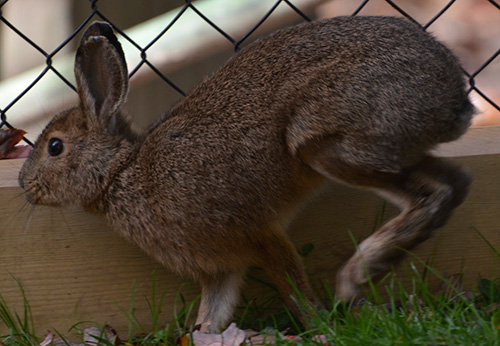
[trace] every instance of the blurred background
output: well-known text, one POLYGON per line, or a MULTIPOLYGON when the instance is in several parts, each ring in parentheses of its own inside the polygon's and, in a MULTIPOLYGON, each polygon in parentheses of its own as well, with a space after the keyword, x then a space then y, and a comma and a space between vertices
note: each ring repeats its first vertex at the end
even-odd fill
POLYGON ((500 5, 494 0, 328 0, 201 0, 192 2, 177 0, 150 0, 146 1, 120 0, 91 1, 83 0, 7 0, 0 3, 0 127, 14 126, 26 130, 28 139, 33 141, 54 113, 76 101, 76 94, 71 87, 74 81, 72 68, 75 48, 84 27, 93 20, 108 20, 125 35, 119 38, 123 45, 131 74, 131 91, 126 108, 139 126, 146 126, 178 100, 204 77, 214 71, 241 47, 259 37, 279 28, 304 21, 304 15, 312 19, 344 15, 406 15, 417 21, 455 52, 466 70, 473 78, 471 97, 481 113, 475 119, 475 127, 500 124, 500 24, 500 5))

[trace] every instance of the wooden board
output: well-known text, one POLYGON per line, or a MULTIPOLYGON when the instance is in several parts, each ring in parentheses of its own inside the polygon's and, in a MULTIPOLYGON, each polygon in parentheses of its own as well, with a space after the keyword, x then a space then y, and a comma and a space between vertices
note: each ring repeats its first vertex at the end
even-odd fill
MULTIPOLYGON (((149 311, 144 296, 151 297, 152 276, 155 271, 159 289, 167 292, 162 319, 166 321, 172 319, 177 294, 181 292, 190 301, 200 293, 196 284, 167 272, 132 245, 125 242, 99 218, 77 209, 69 210, 61 208, 33 207, 26 204, 21 190, 17 185, 17 174, 24 160, 8 160, 0 163, 0 294, 13 306, 20 310, 21 298, 14 277, 21 280, 32 307, 36 325, 40 331, 52 328, 64 332, 77 321, 92 320, 110 324, 122 333, 126 333, 129 322, 119 306, 128 311, 132 287, 135 281, 135 297, 134 312, 147 329, 151 324, 149 311)), ((445 275, 466 272, 465 287, 473 287, 480 276, 495 278, 500 274, 499 261, 489 246, 476 232, 480 232, 497 249, 500 245, 500 185, 496 179, 500 168, 500 155, 477 155, 477 145, 471 144, 488 142, 493 148, 482 148, 487 152, 496 152, 498 148, 499 129, 473 130, 464 139, 448 148, 444 155, 453 156, 461 152, 467 155, 451 159, 471 169, 475 179, 469 196, 447 225, 438 231, 433 238, 415 250, 413 254, 423 261, 431 260, 431 265, 445 275)), ((370 193, 332 184, 327 190, 308 205, 298 216, 291 226, 290 234, 298 249, 310 243, 316 247, 304 260, 315 287, 320 290, 323 284, 334 284, 335 274, 340 266, 353 252, 355 248, 350 233, 357 239, 362 239, 372 232, 383 207, 383 201, 370 193)), ((245 297, 250 298, 260 296, 264 286, 250 280, 245 287, 245 297)), ((410 261, 419 262, 410 256, 396 271, 401 279, 408 281, 408 275, 405 269, 410 261)), ((387 207, 385 219, 396 213, 395 208, 387 207)))
POLYGON ((466 134, 457 141, 443 144, 438 147, 434 152, 435 155, 443 157, 455 157, 472 156, 485 155, 500 154, 500 126, 491 126, 489 127, 479 127, 470 129, 466 134))
MULTIPOLYGON (((126 334, 128 323, 124 310, 128 313, 131 301, 132 290, 135 285, 135 296, 134 313, 145 326, 151 325, 151 317, 144 297, 151 298, 152 284, 156 277, 158 293, 166 289, 164 321, 171 320, 175 304, 181 305, 176 296, 180 292, 191 302, 198 294, 198 287, 193 283, 168 273, 136 248, 123 240, 116 234, 99 218, 79 210, 66 210, 54 208, 27 206, 20 188, 0 188, 0 228, 1 232, 0 265, 0 294, 21 313, 22 304, 21 295, 14 278, 19 278, 25 290, 33 311, 34 319, 42 335, 46 329, 56 329, 64 333, 76 322, 94 320, 102 324, 108 323, 121 332, 126 334)), ((0 325, 0 331, 5 331, 4 325, 0 325)))

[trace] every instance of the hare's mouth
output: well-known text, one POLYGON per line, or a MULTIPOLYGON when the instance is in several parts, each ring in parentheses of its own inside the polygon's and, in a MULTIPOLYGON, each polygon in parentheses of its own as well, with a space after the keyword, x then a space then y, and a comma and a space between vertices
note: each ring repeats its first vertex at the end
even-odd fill
POLYGON ((47 193, 48 189, 44 185, 35 183, 29 183, 24 182, 21 186, 24 190, 25 195, 26 199, 30 204, 35 205, 47 205, 56 206, 60 204, 52 202, 51 203, 50 198, 46 198, 49 194, 47 193))
POLYGON ((34 184, 26 184, 24 183, 19 185, 24 189, 24 193, 27 201, 33 205, 42 204, 44 203, 40 203, 41 199, 42 190, 41 186, 34 184))

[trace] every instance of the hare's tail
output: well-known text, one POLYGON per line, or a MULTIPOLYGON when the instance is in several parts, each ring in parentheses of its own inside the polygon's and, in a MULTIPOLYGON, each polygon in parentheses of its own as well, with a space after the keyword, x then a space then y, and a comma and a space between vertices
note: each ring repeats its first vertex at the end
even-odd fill
POLYGON ((449 135, 442 138, 441 137, 439 142, 442 143, 453 141, 457 139, 463 135, 467 130, 470 127, 472 119, 477 112, 476 108, 468 98, 465 99, 461 107, 456 111, 455 116, 455 121, 452 123, 453 127, 450 131, 446 133, 449 135))

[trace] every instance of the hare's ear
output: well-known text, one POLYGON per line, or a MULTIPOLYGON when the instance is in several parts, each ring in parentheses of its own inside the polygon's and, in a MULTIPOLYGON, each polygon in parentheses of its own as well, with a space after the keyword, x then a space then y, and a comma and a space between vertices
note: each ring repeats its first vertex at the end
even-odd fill
POLYGON ((124 54, 120 44, 114 34, 111 26, 104 22, 95 22, 88 27, 81 40, 76 54, 75 69, 76 82, 81 105, 88 114, 94 114, 99 118, 107 122, 117 113, 124 102, 128 91, 128 78, 126 64, 124 54))

